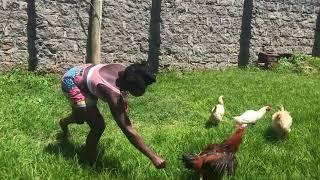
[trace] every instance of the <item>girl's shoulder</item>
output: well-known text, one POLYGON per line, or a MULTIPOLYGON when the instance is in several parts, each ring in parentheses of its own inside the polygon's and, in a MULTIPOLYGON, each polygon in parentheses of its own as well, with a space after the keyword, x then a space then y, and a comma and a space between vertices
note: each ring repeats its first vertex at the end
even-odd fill
POLYGON ((122 64, 118 63, 113 63, 115 64, 104 64, 100 65, 98 69, 98 73, 101 75, 99 76, 106 77, 106 79, 110 78, 111 77, 118 78, 119 72, 124 71, 126 67, 122 64))
POLYGON ((110 72, 115 71, 122 71, 127 67, 123 64, 119 63, 112 63, 108 64, 100 64, 99 67, 100 70, 98 71, 110 71, 108 72, 112 71, 110 72))

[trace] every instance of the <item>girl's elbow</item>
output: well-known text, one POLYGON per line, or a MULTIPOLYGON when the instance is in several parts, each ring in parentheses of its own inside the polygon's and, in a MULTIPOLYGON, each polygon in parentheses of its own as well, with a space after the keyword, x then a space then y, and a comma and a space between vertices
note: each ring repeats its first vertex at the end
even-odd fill
POLYGON ((138 136, 137 132, 131 127, 127 127, 123 130, 125 134, 128 138, 133 139, 137 138, 138 136))
POLYGON ((136 136, 137 134, 135 130, 131 127, 126 127, 125 129, 125 133, 131 136, 136 136))

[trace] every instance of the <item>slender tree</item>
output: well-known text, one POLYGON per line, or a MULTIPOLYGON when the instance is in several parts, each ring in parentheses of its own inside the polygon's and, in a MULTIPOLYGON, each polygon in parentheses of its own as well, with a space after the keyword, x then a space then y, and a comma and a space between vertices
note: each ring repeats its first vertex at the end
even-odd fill
POLYGON ((101 59, 101 31, 102 11, 102 0, 91 0, 91 4, 90 13, 88 36, 89 35, 88 39, 87 56, 87 60, 86 58, 87 63, 92 63, 96 64, 100 63, 101 59))

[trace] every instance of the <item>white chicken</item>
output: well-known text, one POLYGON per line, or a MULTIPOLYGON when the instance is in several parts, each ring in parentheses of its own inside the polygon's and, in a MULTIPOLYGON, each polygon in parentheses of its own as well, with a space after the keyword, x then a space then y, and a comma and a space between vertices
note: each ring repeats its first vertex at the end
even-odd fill
POLYGON ((241 124, 254 124, 266 114, 266 112, 271 110, 271 106, 270 105, 266 105, 268 106, 265 106, 256 111, 254 110, 248 110, 244 112, 244 113, 239 116, 236 116, 232 118, 238 123, 241 124))
POLYGON ((211 115, 209 121, 212 123, 217 124, 223 120, 224 115, 225 111, 224 106, 224 100, 223 102, 224 96, 220 95, 222 96, 219 96, 218 100, 218 104, 213 107, 211 111, 211 115))
POLYGON ((271 126, 277 133, 282 134, 288 134, 291 130, 292 120, 292 116, 291 118, 290 112, 286 111, 282 105, 280 108, 280 111, 278 111, 272 115, 272 121, 271 126))

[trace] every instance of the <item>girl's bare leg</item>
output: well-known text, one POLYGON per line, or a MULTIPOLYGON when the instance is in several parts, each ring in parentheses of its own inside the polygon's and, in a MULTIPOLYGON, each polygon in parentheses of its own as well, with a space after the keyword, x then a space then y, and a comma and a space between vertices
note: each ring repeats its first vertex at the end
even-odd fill
POLYGON ((90 118, 86 121, 90 127, 90 131, 87 137, 86 142, 85 148, 88 158, 88 160, 92 163, 96 160, 97 154, 97 147, 100 139, 104 131, 105 127, 105 123, 103 118, 101 114, 96 106, 92 106, 94 107, 88 107, 87 110, 87 114, 90 118))
POLYGON ((72 113, 66 117, 60 120, 59 123, 60 126, 63 132, 63 136, 66 138, 70 137, 70 133, 68 127, 69 124, 73 124, 75 123, 79 124, 83 124, 85 119, 86 119, 86 113, 87 115, 85 108, 72 108, 72 113))
POLYGON ((70 137, 70 133, 68 127, 69 124, 74 123, 75 123, 75 121, 72 114, 70 114, 70 115, 64 118, 59 121, 59 124, 61 128, 63 133, 63 137, 65 138, 69 138, 70 137))

